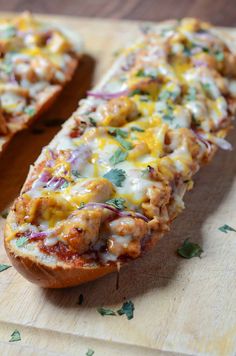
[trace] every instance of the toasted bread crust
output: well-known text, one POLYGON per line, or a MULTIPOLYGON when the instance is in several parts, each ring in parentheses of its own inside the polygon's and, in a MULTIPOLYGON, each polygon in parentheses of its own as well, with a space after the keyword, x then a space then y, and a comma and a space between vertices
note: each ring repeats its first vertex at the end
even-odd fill
POLYGON ((51 267, 35 261, 31 258, 24 256, 16 255, 16 252, 12 251, 8 243, 5 241, 5 248, 8 256, 13 266, 28 280, 33 283, 37 284, 42 287, 47 288, 62 288, 69 287, 77 285, 91 281, 99 278, 117 270, 117 267, 114 265, 109 265, 94 267, 82 267, 64 268, 60 266, 55 266, 51 267))

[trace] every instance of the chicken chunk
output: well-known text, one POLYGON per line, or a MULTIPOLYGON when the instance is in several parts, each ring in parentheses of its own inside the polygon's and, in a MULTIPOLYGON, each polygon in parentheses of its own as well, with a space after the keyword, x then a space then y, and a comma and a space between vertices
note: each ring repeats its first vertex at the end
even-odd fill
POLYGON ((74 212, 65 220, 59 223, 55 230, 54 234, 61 240, 68 244, 69 244, 70 248, 80 254, 85 253, 97 240, 99 236, 99 231, 101 220, 102 213, 101 209, 89 210, 78 210, 74 212))
POLYGON ((112 221, 109 224, 109 228, 110 236, 108 239, 108 251, 113 254, 117 256, 126 255, 130 256, 132 258, 138 257, 141 252, 141 240, 147 235, 148 231, 148 226, 146 222, 140 219, 128 217, 123 217, 112 221))
POLYGON ((106 126, 106 125, 118 127, 121 126, 130 121, 138 116, 138 112, 136 104, 128 97, 118 97, 120 98, 115 98, 110 100, 105 106, 101 108, 100 112, 103 117, 103 125, 106 126))

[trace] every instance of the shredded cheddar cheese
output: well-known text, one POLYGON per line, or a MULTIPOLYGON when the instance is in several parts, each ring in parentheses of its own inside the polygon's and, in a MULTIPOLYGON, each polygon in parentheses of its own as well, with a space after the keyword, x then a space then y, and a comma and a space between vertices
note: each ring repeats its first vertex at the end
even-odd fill
POLYGON ((51 151, 46 148, 42 156, 44 164, 36 165, 33 175, 33 183, 29 186, 16 203, 16 225, 21 227, 29 223, 25 219, 25 211, 32 216, 30 220, 38 231, 46 230, 47 238, 62 242, 75 253, 85 253, 91 258, 104 263, 116 262, 121 258, 135 258, 141 254, 144 241, 150 241, 155 234, 160 235, 169 229, 170 222, 184 209, 183 197, 186 191, 193 187, 193 176, 204 162, 210 160, 217 146, 230 149, 230 145, 224 138, 230 126, 234 113, 235 94, 230 89, 236 77, 235 58, 226 45, 206 24, 194 19, 183 19, 167 29, 160 32, 151 29, 139 42, 124 51, 119 62, 119 66, 97 92, 90 92, 87 98, 81 102, 81 107, 74 113, 71 125, 64 128, 59 139, 52 146, 51 151), (117 209, 110 205, 109 201, 118 201, 122 202, 117 209), (58 196, 61 200, 61 211, 58 210, 58 196), (42 199, 45 209, 41 213, 42 199))

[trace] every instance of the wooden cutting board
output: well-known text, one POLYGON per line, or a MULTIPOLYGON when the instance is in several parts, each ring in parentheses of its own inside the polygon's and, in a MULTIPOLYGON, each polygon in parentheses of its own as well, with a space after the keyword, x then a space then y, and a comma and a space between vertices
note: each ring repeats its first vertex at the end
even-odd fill
MULTIPOLYGON (((186 196, 186 210, 173 224, 171 232, 160 242, 156 248, 142 259, 132 263, 120 272, 120 287, 116 291, 116 274, 111 275, 91 283, 74 288, 62 290, 45 290, 29 283, 12 268, 0 273, 0 355, 85 355, 89 348, 95 351, 94 355, 183 355, 235 355, 236 351, 236 233, 223 234, 217 228, 225 223, 236 227, 236 211, 235 207, 236 193, 236 151, 228 152, 219 151, 211 165, 203 169, 195 180, 195 189, 186 196), (103 306, 118 309, 125 299, 132 300, 135 306, 134 318, 128 322, 125 316, 112 316, 102 317, 97 311, 98 307, 103 306), (201 259, 197 258, 186 260, 177 256, 176 251, 186 237, 201 245, 204 251, 201 259), (8 343, 11 334, 16 328, 20 331, 22 340, 14 343, 8 343), (78 305, 79 294, 84 294, 84 305, 78 305)), ((5 209, 17 195, 24 180, 29 166, 37 157, 43 145, 47 144, 60 127, 50 127, 40 134, 35 134, 40 129, 45 129, 44 120, 67 118, 76 107, 78 101, 106 70, 114 59, 114 52, 138 34, 139 23, 108 20, 98 20, 43 16, 40 18, 64 25, 81 35, 84 40, 86 53, 72 82, 67 87, 51 110, 35 125, 34 130, 26 130, 16 136, 0 160, 0 210, 5 209)), ((0 263, 9 263, 5 253, 1 238, 0 263)), ((236 141, 236 129, 228 136, 232 144, 236 141)))

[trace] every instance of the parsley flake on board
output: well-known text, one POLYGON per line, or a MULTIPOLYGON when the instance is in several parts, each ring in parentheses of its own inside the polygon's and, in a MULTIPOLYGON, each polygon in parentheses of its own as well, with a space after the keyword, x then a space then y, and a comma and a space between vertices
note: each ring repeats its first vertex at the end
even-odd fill
POLYGON ((182 257, 189 259, 193 257, 201 257, 201 255, 203 251, 201 247, 197 244, 190 242, 187 238, 183 243, 181 247, 177 249, 178 254, 182 257))
POLYGON ((0 272, 1 272, 8 269, 9 268, 13 266, 10 265, 0 264, 0 272))
POLYGON ((101 307, 97 309, 98 313, 99 313, 103 316, 114 316, 116 315, 115 311, 111 310, 113 309, 101 307))
POLYGON ((128 320, 131 320, 133 317, 134 309, 135 311, 134 305, 132 301, 128 301, 124 302, 121 308, 116 312, 120 315, 124 315, 125 314, 128 320))
POLYGON ((110 158, 109 161, 112 165, 115 165, 126 160, 126 159, 128 155, 128 153, 124 151, 120 148, 118 148, 110 158))
POLYGON ((19 238, 16 240, 16 245, 17 247, 21 247, 25 245, 28 241, 28 238, 25 236, 23 236, 19 238))
POLYGON ((11 337, 9 341, 10 342, 16 342, 21 340, 21 336, 19 331, 16 329, 15 329, 11 335, 11 337))
POLYGON ((118 187, 121 187, 124 180, 125 180, 126 176, 126 172, 124 170, 120 169, 112 169, 106 173, 103 177, 111 181, 112 183, 118 187))
POLYGON ((93 356, 95 352, 94 350, 90 349, 88 349, 86 353, 86 356, 93 356))
POLYGON ((236 232, 236 229, 233 228, 226 224, 224 224, 224 225, 218 228, 218 230, 222 231, 220 232, 229 233, 227 232, 232 231, 236 232))
POLYGON ((111 199, 107 201, 106 200, 106 204, 112 205, 113 206, 119 210, 121 210, 125 209, 125 199, 121 198, 115 198, 111 199))
POLYGON ((133 126, 131 127, 131 131, 144 132, 145 130, 139 127, 133 126))

